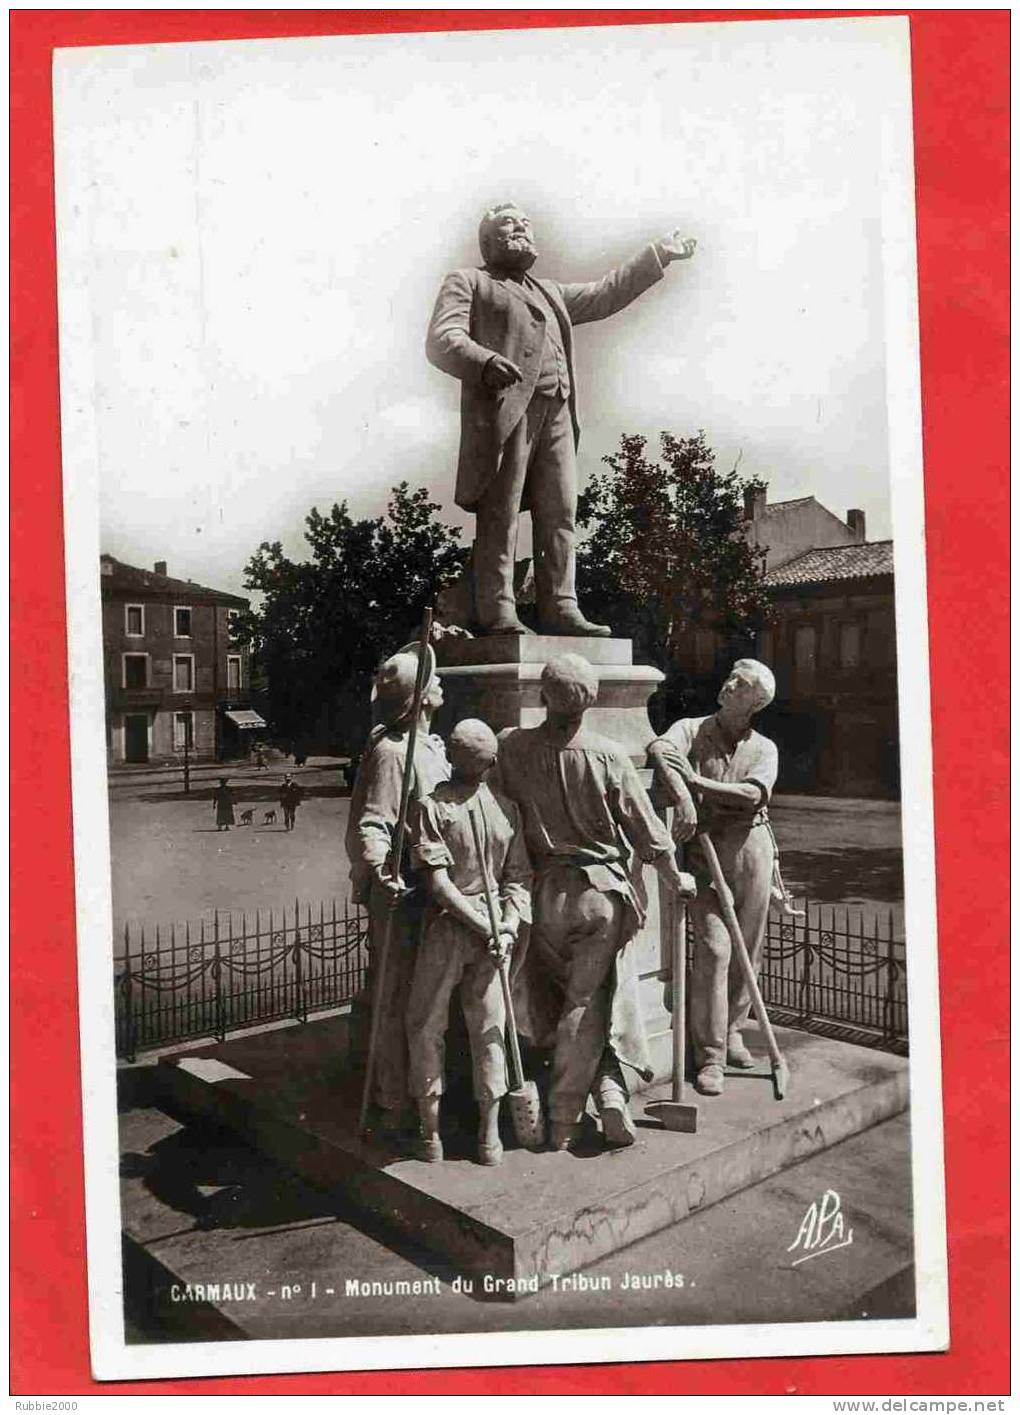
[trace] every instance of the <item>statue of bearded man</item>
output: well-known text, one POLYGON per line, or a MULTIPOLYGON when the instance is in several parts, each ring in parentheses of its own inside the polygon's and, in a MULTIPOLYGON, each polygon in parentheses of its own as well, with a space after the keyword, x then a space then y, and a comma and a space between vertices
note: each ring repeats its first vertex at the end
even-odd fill
POLYGON ((426 354, 435 367, 461 380, 461 435, 455 501, 477 516, 473 563, 476 627, 486 634, 529 633, 517 616, 513 575, 520 511, 531 510, 533 529, 535 586, 540 633, 608 637, 610 627, 589 622, 580 611, 575 590, 576 447, 579 438, 573 360, 573 326, 615 315, 661 278, 668 263, 692 257, 696 242, 674 230, 596 282, 564 283, 529 275, 538 254, 529 217, 512 202, 488 209, 478 228, 483 267, 453 271, 442 282, 428 332, 426 354))

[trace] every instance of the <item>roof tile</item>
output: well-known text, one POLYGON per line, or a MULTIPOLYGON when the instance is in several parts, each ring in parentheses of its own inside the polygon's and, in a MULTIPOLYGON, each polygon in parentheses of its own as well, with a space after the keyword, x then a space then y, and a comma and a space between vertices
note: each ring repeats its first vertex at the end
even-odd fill
POLYGON ((170 594, 181 597, 182 601, 199 596, 239 606, 246 606, 250 602, 246 598, 198 584, 128 565, 105 553, 99 559, 112 568, 101 576, 103 592, 117 591, 148 592, 152 594, 170 594))
POLYGON ((879 575, 892 575, 894 571, 893 554, 893 542, 889 540, 823 548, 814 548, 767 572, 764 582, 771 587, 820 583, 867 578, 879 575))

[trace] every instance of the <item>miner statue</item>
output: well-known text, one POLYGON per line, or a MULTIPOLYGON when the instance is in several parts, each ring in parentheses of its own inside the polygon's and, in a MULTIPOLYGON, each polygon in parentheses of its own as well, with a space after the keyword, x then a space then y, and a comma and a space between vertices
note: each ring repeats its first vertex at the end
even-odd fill
POLYGON ((478 235, 484 265, 448 273, 441 285, 428 331, 426 353, 432 364, 461 381, 461 430, 455 501, 477 517, 472 564, 475 627, 488 635, 529 633, 518 617, 514 589, 514 566, 520 511, 532 512, 535 590, 540 633, 608 637, 611 628, 589 622, 578 607, 575 586, 576 447, 579 435, 573 355, 573 326, 615 315, 661 278, 668 263, 692 257, 696 242, 675 232, 650 244, 624 264, 593 283, 564 283, 528 274, 538 255, 529 218, 509 201, 489 209, 482 218, 478 235))

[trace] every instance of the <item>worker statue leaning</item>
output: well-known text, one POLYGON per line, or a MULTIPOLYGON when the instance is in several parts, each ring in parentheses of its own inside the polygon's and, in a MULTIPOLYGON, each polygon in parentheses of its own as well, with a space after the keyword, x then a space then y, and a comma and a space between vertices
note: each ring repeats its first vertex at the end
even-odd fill
POLYGON ((782 902, 788 898, 778 870, 778 856, 767 807, 778 773, 778 753, 774 743, 750 727, 753 716, 772 701, 776 685, 770 668, 754 659, 737 660, 718 693, 718 710, 711 716, 678 720, 648 748, 658 782, 675 805, 674 834, 678 841, 690 840, 686 860, 698 884, 697 897, 689 904, 693 938, 690 1027, 698 1092, 715 1096, 723 1091, 725 1065, 748 1069, 755 1063, 741 1035, 752 1005, 745 975, 731 949, 731 938, 700 840, 703 833, 710 837, 732 896, 737 917, 755 975, 760 967, 771 896, 782 902))
POLYGON ((443 279, 428 331, 426 353, 432 364, 461 381, 461 430, 455 501, 476 516, 476 536, 472 562, 476 624, 486 634, 529 632, 517 616, 513 577, 520 511, 531 510, 533 530, 535 588, 540 632, 547 634, 609 636, 610 627, 589 623, 578 607, 575 586, 576 449, 578 436, 572 326, 613 316, 661 279, 668 263, 692 257, 696 242, 675 232, 649 245, 620 267, 591 283, 564 283, 528 274, 538 255, 529 219, 515 204, 507 202, 489 209, 478 228, 483 267, 456 270, 443 279))

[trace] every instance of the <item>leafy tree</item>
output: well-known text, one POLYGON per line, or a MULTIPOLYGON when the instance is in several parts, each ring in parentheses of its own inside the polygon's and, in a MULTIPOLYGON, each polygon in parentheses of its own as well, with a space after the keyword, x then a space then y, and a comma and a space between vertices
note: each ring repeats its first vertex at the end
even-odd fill
POLYGON ((298 562, 287 558, 279 542, 263 542, 245 567, 245 586, 263 596, 260 606, 239 617, 236 632, 251 645, 254 665, 253 683, 263 691, 262 705, 277 735, 298 744, 328 737, 347 751, 359 751, 368 729, 371 676, 380 659, 416 635, 424 608, 459 573, 467 553, 457 542, 461 531, 436 520, 439 505, 429 500, 427 489, 410 490, 406 481, 393 489, 385 517, 352 520, 346 502, 334 505, 326 516, 313 507, 304 524, 312 558, 298 562))
POLYGON ((624 434, 619 451, 602 459, 608 470, 595 473, 579 499, 578 521, 587 534, 578 552, 578 586, 586 611, 611 623, 616 633, 634 638, 636 658, 660 668, 667 677, 653 704, 654 715, 664 722, 705 704, 705 694, 715 683, 721 663, 705 662, 704 647, 708 634, 714 660, 753 650, 754 633, 769 616, 764 581, 765 553, 749 544, 744 535, 744 493, 765 483, 718 471, 703 432, 685 440, 662 431, 659 461, 648 460, 644 437, 624 434))

